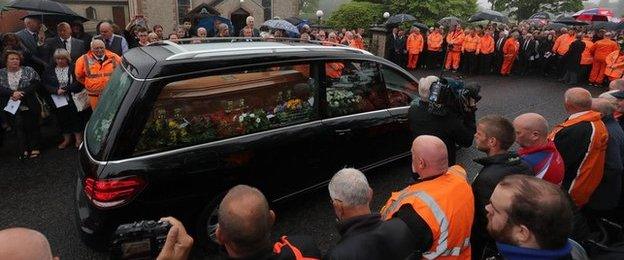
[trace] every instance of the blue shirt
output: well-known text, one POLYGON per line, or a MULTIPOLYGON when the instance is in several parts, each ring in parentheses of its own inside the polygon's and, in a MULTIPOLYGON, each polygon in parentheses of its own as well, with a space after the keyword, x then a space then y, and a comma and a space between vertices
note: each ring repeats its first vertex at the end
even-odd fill
POLYGON ((550 260, 561 259, 571 254, 572 246, 569 240, 564 247, 560 249, 550 250, 524 248, 501 243, 497 243, 497 246, 501 255, 507 260, 522 260, 526 259, 541 260, 550 260))

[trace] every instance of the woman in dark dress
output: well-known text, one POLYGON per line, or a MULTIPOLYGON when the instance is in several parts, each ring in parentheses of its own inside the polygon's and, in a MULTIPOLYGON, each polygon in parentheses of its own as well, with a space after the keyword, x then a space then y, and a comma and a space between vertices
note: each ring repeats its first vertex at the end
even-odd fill
POLYGON ((75 78, 74 73, 74 66, 70 63, 71 59, 69 52, 64 49, 57 49, 54 53, 54 58, 55 64, 47 69, 43 76, 44 87, 50 94, 65 99, 68 104, 60 107, 53 106, 60 130, 63 135, 63 142, 57 146, 59 149, 63 149, 70 145, 72 139, 72 135, 77 148, 82 141, 82 131, 83 131, 91 109, 85 109, 86 111, 78 111, 70 93, 82 91, 83 87, 75 78))
POLYGON ((16 130, 20 153, 20 158, 33 158, 40 155, 39 147, 40 143, 40 130, 39 121, 41 113, 41 108, 35 93, 37 87, 40 83, 40 79, 38 74, 33 68, 22 65, 23 57, 21 53, 14 50, 9 49, 4 51, 2 57, 5 62, 5 68, 0 69, 0 107, 5 108, 9 101, 19 101, 19 105, 16 105, 15 113, 3 111, 5 117, 12 128, 16 130))

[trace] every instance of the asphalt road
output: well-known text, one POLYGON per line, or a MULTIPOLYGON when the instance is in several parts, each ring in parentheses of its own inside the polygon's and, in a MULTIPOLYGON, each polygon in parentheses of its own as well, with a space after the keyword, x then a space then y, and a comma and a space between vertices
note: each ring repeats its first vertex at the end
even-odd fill
MULTIPOLYGON (((8 141, 0 150, 0 229, 19 226, 39 230, 49 238, 54 254, 64 259, 108 259, 107 254, 93 251, 80 242, 74 222, 73 194, 78 156, 77 150, 56 150, 57 140, 53 131, 46 131, 45 144, 41 158, 20 162, 11 146, 15 138, 8 135, 8 141)), ((490 114, 498 114, 511 119, 520 114, 528 112, 536 112, 545 116, 552 125, 561 121, 565 116, 562 105, 563 93, 568 87, 551 80, 537 77, 518 77, 480 76, 464 80, 481 82, 483 99, 479 104, 478 117, 490 114)), ((321 249, 325 251, 339 240, 335 227, 335 220, 326 189, 296 199, 276 206, 277 219, 274 236, 285 234, 308 234, 313 236, 321 249)), ((369 181, 374 191, 373 209, 377 211, 393 191, 403 189, 410 179, 410 167, 407 159, 374 170, 369 173, 369 181)), ((484 155, 473 148, 460 150, 457 160, 465 166, 472 176, 481 168, 471 160, 484 155)), ((595 96, 602 90, 590 89, 595 96)), ((417 76, 425 76, 426 72, 416 72, 417 76)))

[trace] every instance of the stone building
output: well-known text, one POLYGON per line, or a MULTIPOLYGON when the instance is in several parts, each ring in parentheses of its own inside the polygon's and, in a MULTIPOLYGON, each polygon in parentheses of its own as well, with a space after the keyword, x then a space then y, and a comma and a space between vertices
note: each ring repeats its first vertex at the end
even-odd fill
POLYGON ((128 0, 54 0, 64 4, 80 15, 89 19, 89 22, 84 23, 85 29, 87 31, 95 31, 95 27, 98 22, 104 20, 110 20, 121 27, 124 28, 129 21, 129 9, 128 0))
POLYGON ((148 17, 150 25, 161 24, 164 28, 165 33, 172 32, 175 26, 181 23, 190 11, 199 12, 205 12, 231 20, 236 32, 244 25, 246 17, 250 15, 255 17, 257 27, 266 20, 277 16, 284 18, 292 16, 297 16, 299 13, 299 0, 129 0, 128 3, 130 12, 130 16, 141 14, 148 17))

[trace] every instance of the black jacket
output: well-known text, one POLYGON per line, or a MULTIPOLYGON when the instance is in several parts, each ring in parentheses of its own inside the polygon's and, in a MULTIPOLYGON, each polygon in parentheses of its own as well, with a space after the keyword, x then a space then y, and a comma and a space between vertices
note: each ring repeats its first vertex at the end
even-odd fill
MULTIPOLYGON (((218 258, 223 259, 250 260, 294 260, 296 259, 295 255, 291 249, 287 246, 282 246, 280 253, 276 253, 273 247, 267 244, 267 246, 259 250, 255 253, 246 257, 238 258, 233 258, 226 256, 222 255, 218 258)), ((296 236, 288 236, 287 241, 301 252, 303 256, 313 259, 320 259, 321 256, 320 251, 316 245, 311 237, 302 235, 296 236)))
MULTIPOLYGON (((53 67, 55 63, 53 55, 56 50, 60 48, 65 48, 62 41, 61 37, 56 37, 47 39, 45 44, 46 48, 46 55, 48 62, 49 60, 50 67, 53 67)), ((70 40, 71 42, 71 50, 69 50, 72 62, 74 62, 81 56, 87 52, 87 49, 85 49, 85 45, 83 41, 72 37, 70 40)))
POLYGON ((431 245, 432 236, 429 228, 425 222, 415 213, 410 214, 421 220, 422 225, 418 225, 428 230, 428 232, 419 232, 417 237, 429 237, 428 244, 424 245, 418 240, 410 228, 400 216, 398 216, 387 221, 382 221, 378 213, 355 217, 338 224, 338 229, 341 236, 341 239, 335 247, 329 250, 323 259, 339 260, 376 259, 382 260, 389 259, 405 259, 411 256, 420 256, 420 250, 416 249, 418 244, 422 245, 428 249, 431 245))
POLYGON ((487 229, 487 221, 485 207, 488 203, 493 192, 497 184, 506 176, 516 174, 522 174, 533 175, 531 167, 521 159, 521 157, 514 152, 507 152, 509 153, 475 159, 474 161, 484 166, 483 167, 472 183, 472 187, 475 200, 475 212, 471 237, 471 244, 473 247, 473 256, 479 256, 484 246, 489 243, 493 243, 492 239, 489 235, 487 229))
POLYGON ((605 125, 606 125, 609 137, 606 153, 605 162, 604 174, 601 181, 588 202, 587 207, 596 210, 612 210, 618 206, 622 190, 622 175, 624 172, 624 132, 616 120, 610 115, 602 118, 605 125))
POLYGON ((439 137, 446 145, 448 152, 449 166, 454 165, 456 160, 456 144, 467 148, 472 145, 474 136, 476 129, 475 116, 474 112, 466 114, 464 118, 454 113, 450 113, 444 116, 431 115, 427 110, 428 103, 420 101, 418 105, 412 105, 409 109, 408 113, 410 128, 412 132, 412 138, 422 135, 431 135, 439 137))
POLYGON ((571 43, 569 50, 566 54, 565 57, 565 69, 568 71, 579 71, 580 69, 580 65, 582 54, 585 48, 585 43, 581 40, 575 40, 575 41, 571 43))
POLYGON ((529 60, 531 56, 535 56, 537 53, 538 42, 536 40, 532 39, 531 40, 527 40, 521 44, 520 47, 520 55, 522 59, 529 60))

